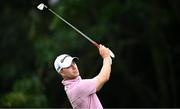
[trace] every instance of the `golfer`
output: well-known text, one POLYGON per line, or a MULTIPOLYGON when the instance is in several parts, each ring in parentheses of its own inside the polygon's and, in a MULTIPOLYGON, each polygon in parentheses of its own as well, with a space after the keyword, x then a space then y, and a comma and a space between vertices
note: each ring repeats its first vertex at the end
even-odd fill
MULTIPOLYGON (((57 57, 54 63, 55 68, 57 72, 61 75, 63 79, 62 83, 64 86, 65 91, 70 102, 73 108, 74 109, 103 109, 102 105, 96 94, 97 91, 101 91, 100 90, 105 83, 109 80, 111 69, 111 63, 112 61, 110 56, 109 49, 104 46, 100 44, 99 51, 100 54, 103 60, 103 64, 101 69, 98 75, 91 79, 82 79, 79 73, 78 67, 77 66, 75 62, 79 59, 76 57, 71 57, 71 56, 67 54, 63 54, 57 57)), ((90 65, 88 66, 94 67, 94 65, 90 65)))

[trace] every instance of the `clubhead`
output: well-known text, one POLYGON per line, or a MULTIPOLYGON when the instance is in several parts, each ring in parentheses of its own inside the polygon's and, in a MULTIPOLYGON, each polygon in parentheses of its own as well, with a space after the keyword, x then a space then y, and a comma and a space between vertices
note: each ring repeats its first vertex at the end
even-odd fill
POLYGON ((47 6, 42 3, 41 3, 36 7, 40 10, 44 10, 42 9, 47 8, 47 6))

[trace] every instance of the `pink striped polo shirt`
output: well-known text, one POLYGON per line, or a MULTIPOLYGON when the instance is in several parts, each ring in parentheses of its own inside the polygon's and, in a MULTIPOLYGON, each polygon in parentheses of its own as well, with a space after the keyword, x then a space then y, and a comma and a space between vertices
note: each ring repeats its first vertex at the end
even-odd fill
POLYGON ((63 80, 62 82, 64 86, 65 91, 71 104, 73 108, 74 109, 103 109, 103 108, 96 94, 96 83, 95 79, 81 79, 81 78, 79 75, 76 79, 68 80, 63 80))

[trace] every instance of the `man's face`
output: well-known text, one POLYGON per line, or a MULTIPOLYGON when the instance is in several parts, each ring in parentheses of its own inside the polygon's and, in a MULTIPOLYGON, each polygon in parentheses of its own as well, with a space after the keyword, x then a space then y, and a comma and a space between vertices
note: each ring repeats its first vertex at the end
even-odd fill
POLYGON ((77 66, 75 62, 73 60, 72 63, 69 67, 65 68, 62 69, 60 73, 61 73, 62 77, 65 79, 75 79, 78 75, 79 77, 79 71, 77 66))

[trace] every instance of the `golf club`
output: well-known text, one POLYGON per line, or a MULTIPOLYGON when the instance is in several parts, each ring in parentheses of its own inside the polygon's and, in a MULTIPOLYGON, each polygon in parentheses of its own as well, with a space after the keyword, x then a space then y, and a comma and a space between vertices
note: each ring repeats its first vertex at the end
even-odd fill
MULTIPOLYGON (((94 45, 98 48, 99 48, 99 44, 93 40, 91 39, 86 35, 79 30, 71 24, 64 19, 53 11, 45 5, 42 3, 41 3, 36 7, 40 10, 44 10, 42 9, 46 8, 60 19, 64 22, 71 27, 85 38, 88 40, 94 45)), ((115 57, 114 53, 110 50, 109 49, 110 55, 113 59, 114 57, 115 59, 115 57)))

